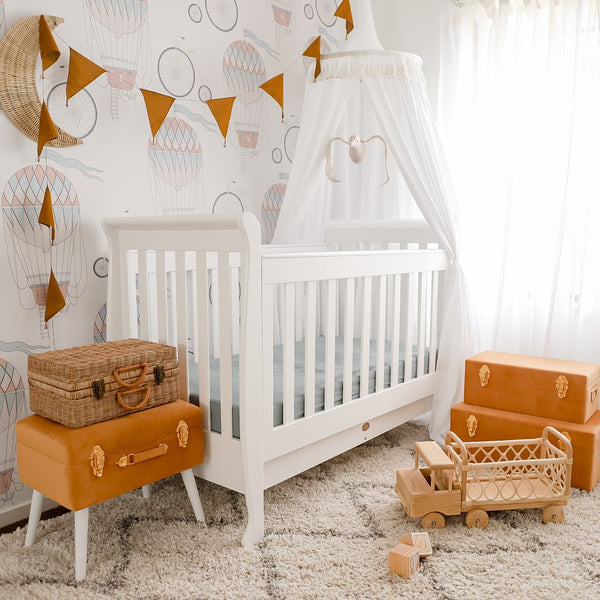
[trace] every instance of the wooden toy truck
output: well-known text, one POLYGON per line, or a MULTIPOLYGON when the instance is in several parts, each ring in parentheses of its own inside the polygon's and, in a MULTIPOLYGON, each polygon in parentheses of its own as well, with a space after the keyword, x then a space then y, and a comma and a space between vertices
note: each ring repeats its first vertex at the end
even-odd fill
POLYGON ((566 436, 551 427, 545 427, 540 438, 492 441, 465 442, 452 432, 448 433, 445 440, 445 451, 434 441, 415 442, 415 468, 397 469, 396 490, 409 516, 419 518, 424 528, 444 528, 446 516, 466 513, 467 527, 486 527, 489 520, 488 511, 530 508, 543 508, 542 519, 544 523, 564 521, 563 507, 569 501, 572 459, 572 446, 566 436), (550 435, 557 440, 556 445, 549 440, 550 435))

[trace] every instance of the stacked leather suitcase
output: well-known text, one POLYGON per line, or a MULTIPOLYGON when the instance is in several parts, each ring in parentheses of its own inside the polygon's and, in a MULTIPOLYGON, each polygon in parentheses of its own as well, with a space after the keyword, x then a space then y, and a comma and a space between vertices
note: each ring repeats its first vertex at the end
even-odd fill
POLYGON ((571 439, 573 450, 572 487, 591 491, 600 479, 600 412, 598 408, 598 388, 600 381, 600 365, 498 352, 483 352, 465 361, 465 376, 464 401, 451 409, 451 430, 466 441, 538 438, 546 425, 553 426, 571 439))

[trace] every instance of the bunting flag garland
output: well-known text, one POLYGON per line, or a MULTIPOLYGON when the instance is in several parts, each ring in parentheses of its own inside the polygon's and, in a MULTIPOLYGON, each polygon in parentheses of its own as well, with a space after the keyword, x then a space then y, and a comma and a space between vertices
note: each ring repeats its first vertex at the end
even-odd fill
POLYGON ((44 15, 40 15, 39 20, 39 40, 40 52, 42 63, 42 73, 56 62, 60 56, 60 52, 49 26, 44 15))
POLYGON ((38 163, 42 151, 45 145, 58 137, 58 132, 52 120, 46 105, 45 101, 43 101, 41 109, 37 149, 38 163))
POLYGON ((70 98, 93 81, 102 74, 107 71, 70 47, 70 56, 66 90, 66 96, 67 106, 70 98))
POLYGON ((334 16, 345 19, 346 23, 346 39, 354 27, 352 13, 350 4, 350 0, 343 0, 340 4, 334 14, 334 16))
POLYGON ((226 139, 233 106, 236 99, 236 96, 221 98, 207 100, 206 104, 207 104, 217 123, 224 139, 224 148, 226 145, 226 139))
POLYGON ((38 223, 39 223, 48 227, 51 228, 51 242, 54 243, 55 235, 55 223, 52 205, 51 194, 47 185, 44 196, 38 219, 38 223))
POLYGON ((147 111, 153 139, 155 137, 176 98, 144 89, 140 89, 144 99, 147 111))
POLYGON ((282 73, 270 79, 258 87, 262 89, 274 99, 280 105, 282 113, 282 123, 284 118, 284 98, 283 77, 283 73, 282 73))
POLYGON ((311 57, 316 59, 315 71, 314 78, 315 82, 321 71, 320 59, 321 51, 321 36, 319 35, 308 47, 304 52, 303 56, 311 57))
POLYGON ((47 290, 45 312, 44 319, 46 324, 52 318, 67 305, 59 285, 55 277, 52 268, 51 270, 47 290))

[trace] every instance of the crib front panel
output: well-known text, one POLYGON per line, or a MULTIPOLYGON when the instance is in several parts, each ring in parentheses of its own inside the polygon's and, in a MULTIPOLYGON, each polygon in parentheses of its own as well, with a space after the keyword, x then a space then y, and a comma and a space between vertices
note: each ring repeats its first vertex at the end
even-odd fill
POLYGON ((390 251, 266 254, 262 257, 263 387, 263 422, 265 431, 312 417, 410 380, 434 371, 437 343, 438 272, 446 268, 446 254, 440 250, 398 250, 390 251), (273 347, 281 347, 281 365, 274 361, 273 347))

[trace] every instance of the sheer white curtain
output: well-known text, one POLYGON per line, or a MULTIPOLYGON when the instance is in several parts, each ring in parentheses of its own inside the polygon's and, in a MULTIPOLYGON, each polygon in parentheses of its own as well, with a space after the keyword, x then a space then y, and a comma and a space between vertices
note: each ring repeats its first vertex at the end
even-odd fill
MULTIPOLYGON (((361 52, 332 55, 322 61, 323 73, 316 83, 307 83, 300 132, 296 148, 294 165, 274 237, 274 243, 323 242, 326 223, 330 218, 392 218, 400 214, 398 187, 382 186, 381 154, 375 156, 374 168, 358 170, 363 172, 361 185, 349 172, 347 153, 335 157, 334 167, 341 182, 333 185, 325 176, 325 154, 331 137, 338 136, 347 139, 354 133, 364 138, 374 134, 382 135, 388 143, 390 174, 403 179, 422 214, 444 245, 451 258, 444 295, 445 305, 439 344, 439 355, 433 406, 429 430, 434 439, 442 441, 449 427, 450 407, 461 399, 465 358, 473 353, 475 346, 472 335, 471 312, 460 263, 455 199, 426 90, 419 57, 407 54, 386 52, 361 52), (346 164, 343 177, 336 171, 346 164)), ((366 154, 371 153, 371 146, 367 146, 366 154)))
POLYGON ((460 206, 464 244, 463 262, 480 322, 484 348, 595 362, 600 361, 600 260, 597 235, 600 223, 600 16, 599 0, 447 0, 443 13, 439 122, 460 206))

